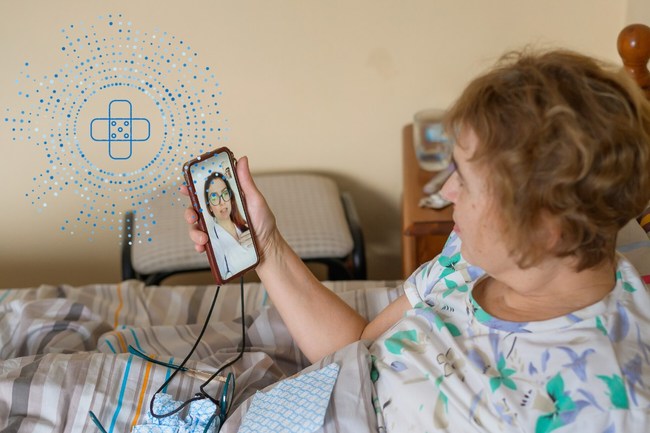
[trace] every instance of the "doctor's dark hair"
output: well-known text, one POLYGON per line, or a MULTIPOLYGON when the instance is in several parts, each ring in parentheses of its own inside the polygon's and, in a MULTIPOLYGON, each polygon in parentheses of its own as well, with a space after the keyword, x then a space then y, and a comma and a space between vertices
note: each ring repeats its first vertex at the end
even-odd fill
POLYGON ((615 260, 615 243, 618 230, 642 212, 650 200, 650 105, 637 85, 622 69, 570 51, 533 52, 525 51, 506 54, 495 68, 471 82, 447 113, 446 128, 457 138, 467 126, 477 135, 479 143, 471 160, 487 173, 489 187, 495 197, 495 206, 501 215, 506 244, 522 268, 533 266, 549 253, 557 257, 575 257, 577 271, 615 260), (556 243, 549 242, 544 221, 551 221, 561 234, 556 243))
POLYGON ((209 197, 209 188, 211 183, 218 178, 224 182, 227 188, 231 198, 231 205, 230 218, 238 229, 243 232, 249 230, 246 222, 239 211, 238 203, 235 198, 235 195, 225 175, 217 172, 213 172, 206 178, 204 186, 204 194, 206 207, 210 215, 214 218, 216 218, 211 208, 209 197))

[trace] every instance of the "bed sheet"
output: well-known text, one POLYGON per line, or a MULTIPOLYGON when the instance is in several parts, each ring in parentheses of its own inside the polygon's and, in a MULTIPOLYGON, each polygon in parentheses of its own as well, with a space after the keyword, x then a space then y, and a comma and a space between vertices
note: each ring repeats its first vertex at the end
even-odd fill
MULTIPOLYGON (((164 362, 181 362, 197 338, 215 292, 216 286, 170 286, 148 287, 133 279, 117 284, 97 284, 79 287, 46 285, 31 289, 0 290, 0 430, 8 432, 65 432, 98 431, 89 416, 91 410, 109 432, 129 432, 133 426, 144 423, 150 400, 158 388, 172 372, 170 368, 154 364, 129 353, 129 345, 164 362)), ((253 394, 305 369, 312 371, 333 362, 343 365, 329 405, 323 432, 352 431, 376 431, 377 419, 371 404, 372 388, 369 378, 369 355, 363 342, 357 343, 311 366, 295 345, 277 312, 269 302, 260 283, 247 283, 244 290, 245 306, 244 318, 240 316, 239 285, 224 285, 208 329, 187 366, 211 372, 236 355, 240 346, 242 320, 246 330, 247 348, 242 358, 232 368, 236 381, 232 414, 221 431, 236 432, 253 394)), ((325 283, 369 320, 403 292, 398 281, 344 281, 325 283)), ((177 400, 186 400, 194 395, 203 380, 181 372, 164 391, 177 400)))

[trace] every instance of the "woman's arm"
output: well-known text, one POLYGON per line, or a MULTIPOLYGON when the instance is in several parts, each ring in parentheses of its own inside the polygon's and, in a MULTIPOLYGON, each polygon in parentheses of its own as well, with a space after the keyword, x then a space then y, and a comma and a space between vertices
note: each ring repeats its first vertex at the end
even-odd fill
MULTIPOLYGON (((274 217, 264 198, 255 185, 249 171, 247 158, 239 159, 236 168, 242 190, 245 196, 250 218, 260 249, 260 263, 256 269, 258 275, 297 344, 306 356, 313 362, 334 351, 362 338, 374 339, 395 323, 409 307, 409 303, 404 295, 390 305, 369 323, 328 288, 321 284, 286 242, 277 229, 274 217)), ((185 215, 187 221, 191 224, 190 235, 195 244, 197 251, 204 251, 208 236, 198 228, 196 213, 189 207, 185 215)))
POLYGON ((360 339, 375 339, 400 319, 410 305, 405 295, 389 305, 372 321, 368 322, 333 292, 319 282, 284 240, 281 238, 275 241, 274 251, 268 254, 257 269, 258 274, 291 334, 304 354, 313 362, 332 352, 360 339))

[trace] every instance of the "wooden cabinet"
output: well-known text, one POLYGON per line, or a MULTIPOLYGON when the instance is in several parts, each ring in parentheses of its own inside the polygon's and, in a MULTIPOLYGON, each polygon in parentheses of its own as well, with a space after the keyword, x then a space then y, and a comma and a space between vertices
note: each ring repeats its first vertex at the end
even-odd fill
POLYGON ((441 210, 435 210, 427 208, 419 208, 418 203, 423 195, 422 188, 435 174, 421 169, 416 160, 413 144, 413 129, 411 124, 403 128, 403 186, 402 209, 402 241, 403 257, 402 270, 404 278, 408 277, 419 265, 434 258, 442 249, 447 238, 453 227, 453 205, 441 210))

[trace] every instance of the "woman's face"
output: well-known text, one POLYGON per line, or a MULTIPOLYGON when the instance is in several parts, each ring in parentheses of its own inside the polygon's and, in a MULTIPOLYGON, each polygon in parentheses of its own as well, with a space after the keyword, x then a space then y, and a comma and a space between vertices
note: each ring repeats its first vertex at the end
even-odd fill
POLYGON ((469 161, 479 144, 478 138, 471 128, 463 128, 458 138, 458 143, 454 146, 453 157, 456 169, 441 189, 441 194, 455 204, 453 216, 455 225, 454 229, 462 241, 461 253, 468 262, 481 268, 493 276, 516 264, 510 256, 501 232, 502 225, 495 201, 488 185, 488 173, 486 168, 475 162, 469 161))
POLYGON ((231 205, 231 200, 226 201, 222 199, 229 194, 228 188, 223 180, 219 178, 215 178, 210 184, 208 190, 208 196, 210 203, 210 207, 215 217, 218 221, 223 221, 230 219, 231 205))

